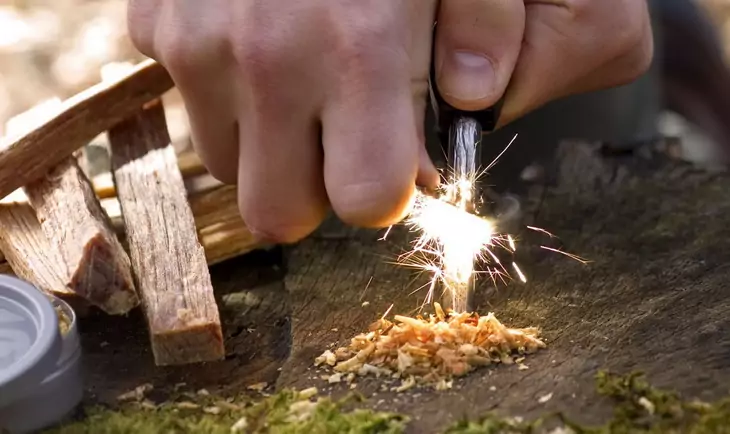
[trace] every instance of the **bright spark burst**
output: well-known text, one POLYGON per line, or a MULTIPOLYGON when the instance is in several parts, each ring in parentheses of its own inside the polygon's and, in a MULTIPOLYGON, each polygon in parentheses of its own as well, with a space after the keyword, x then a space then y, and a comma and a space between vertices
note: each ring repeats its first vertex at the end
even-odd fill
POLYGON ((423 287, 428 287, 428 292, 424 303, 430 303, 433 299, 434 291, 441 285, 445 291, 459 291, 476 275, 475 263, 479 262, 496 265, 488 268, 486 272, 493 280, 506 273, 492 249, 506 245, 514 252, 515 244, 511 236, 505 237, 497 233, 496 225, 492 220, 479 216, 467 211, 472 204, 472 181, 460 180, 444 187, 444 194, 435 198, 418 190, 412 210, 404 223, 414 232, 419 234, 411 250, 398 258, 398 263, 419 269, 431 274, 431 281, 423 287))
MULTIPOLYGON (((397 258, 396 264, 414 268, 431 276, 430 281, 412 292, 428 288, 423 305, 433 303, 435 290, 441 286, 446 294, 456 298, 465 296, 457 292, 465 291, 470 280, 481 274, 487 274, 496 286, 497 278, 505 283, 510 276, 494 251, 499 248, 514 254, 517 248, 515 239, 509 234, 499 234, 495 221, 476 214, 479 198, 474 196, 476 180, 484 175, 515 140, 516 135, 494 161, 472 179, 459 179, 441 186, 441 195, 433 196, 417 190, 412 210, 404 222, 411 231, 418 234, 411 249, 397 258), (479 272, 474 268, 477 263, 485 264, 484 270, 479 272)), ((517 263, 512 261, 511 265, 519 280, 526 284, 527 278, 517 263)), ((545 246, 539 247, 559 253, 583 263, 587 261, 575 255, 545 246)), ((527 229, 555 238, 553 234, 541 228, 527 225, 527 229)), ((393 227, 389 227, 381 239, 385 239, 393 227)))
MULTIPOLYGON (((431 276, 430 280, 412 292, 428 289, 423 305, 433 303, 436 289, 442 288, 447 295, 465 288, 470 279, 480 274, 485 274, 496 284, 498 279, 504 283, 511 277, 495 253, 498 248, 513 254, 517 251, 516 239, 511 234, 500 234, 493 220, 467 211, 473 199, 464 192, 473 192, 470 181, 461 180, 443 187, 444 194, 436 197, 417 190, 412 211, 403 223, 412 231, 418 235, 412 244, 412 249, 397 258, 396 264, 414 268, 431 276), (484 271, 479 272, 474 268, 477 263, 485 264, 484 271)), ((542 245, 539 248, 562 254, 584 264, 589 261, 561 250, 542 245)), ((511 265, 516 278, 523 283, 527 283, 527 277, 518 264, 512 260, 511 265)), ((553 234, 541 228, 530 226, 526 227, 531 230, 555 238, 553 234)), ((383 238, 391 231, 389 227, 383 238)))

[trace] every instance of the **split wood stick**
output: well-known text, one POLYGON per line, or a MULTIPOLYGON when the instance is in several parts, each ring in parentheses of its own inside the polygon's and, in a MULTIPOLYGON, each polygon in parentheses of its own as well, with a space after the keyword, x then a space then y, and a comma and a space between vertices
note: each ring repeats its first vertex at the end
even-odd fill
POLYGON ((61 296, 68 296, 73 294, 67 285, 70 277, 66 266, 60 255, 58 249, 53 248, 43 232, 33 209, 29 203, 22 203, 7 200, 0 202, 0 248, 4 253, 7 261, 1 272, 8 274, 12 273, 50 294, 61 296), (7 265, 11 266, 13 270, 8 269, 7 265))
POLYGON ((149 60, 139 64, 128 74, 117 80, 104 81, 86 90, 63 102, 57 114, 42 125, 18 138, 10 137, 3 139, 0 149, 0 198, 7 196, 15 190, 39 178, 98 135, 131 116, 146 103, 157 98, 173 87, 172 79, 164 68, 156 62, 149 60))
MULTIPOLYGON (((203 175, 185 180, 188 193, 188 200, 194 215, 199 239, 205 250, 208 265, 213 265, 226 260, 265 246, 253 237, 240 216, 237 205, 237 194, 235 186, 225 185, 211 181, 209 175, 203 175)), ((115 231, 124 241, 125 233, 120 206, 117 198, 112 196, 100 200, 101 205, 105 212, 110 218, 115 231)), ((18 202, 28 204, 27 196, 13 193, 13 197, 18 202)), ((0 271, 6 257, 0 251, 0 271)), ((22 189, 17 191, 22 194, 22 189)))
MULTIPOLYGON (((201 161, 193 151, 186 151, 177 155, 177 160, 178 166, 187 184, 189 181, 194 183, 192 190, 197 191, 199 180, 204 179, 208 182, 212 180, 211 185, 222 185, 221 181, 213 180, 207 172, 201 161)), ((97 197, 104 199, 116 196, 115 188, 111 173, 104 173, 93 177, 92 181, 97 197)), ((186 188, 190 192, 191 188, 186 188)))
MULTIPOLYGON (((24 194, 12 194, 14 200, 17 195, 17 203, 0 203, 0 250, 11 252, 0 260, 0 273, 14 275, 29 281, 43 290, 73 303, 75 308, 85 301, 68 289, 69 276, 61 258, 51 246, 44 234, 28 201, 24 194), (24 208, 17 211, 13 207, 24 208)), ((257 241, 251 234, 240 217, 236 203, 236 188, 232 186, 220 186, 210 190, 189 193, 189 202, 195 217, 199 240, 204 248, 207 261, 210 266, 266 246, 257 241)), ((114 198, 101 200, 101 205, 109 216, 118 235, 125 241, 124 227, 118 200, 114 198)))
POLYGON ((152 350, 157 365, 173 365, 220 360, 225 356, 220 320, 204 251, 197 237, 194 217, 187 200, 184 184, 167 130, 164 111, 160 101, 148 105, 135 116, 110 129, 109 136, 113 172, 138 288, 141 294, 150 332, 152 350))
POLYGON ((191 195, 189 199, 191 208, 194 215, 198 236, 205 249, 206 258, 209 265, 215 264, 265 246, 261 242, 255 239, 242 220, 237 203, 237 190, 235 186, 225 185, 216 188, 191 195))
POLYGON ((118 239, 108 218, 95 195, 90 182, 80 168, 75 158, 70 157, 41 178, 27 185, 24 190, 35 212, 42 229, 52 248, 58 250, 70 276, 68 285, 74 293, 109 314, 116 315, 127 313, 140 303, 133 281, 130 259, 118 239))

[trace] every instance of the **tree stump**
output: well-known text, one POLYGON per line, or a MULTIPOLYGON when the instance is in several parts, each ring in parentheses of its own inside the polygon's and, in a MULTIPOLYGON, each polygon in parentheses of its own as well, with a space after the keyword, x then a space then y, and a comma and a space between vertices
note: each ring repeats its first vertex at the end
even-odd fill
MULTIPOLYGON (((561 249, 592 261, 588 266, 538 246, 548 244, 547 236, 528 230, 516 235, 521 239, 520 263, 528 278, 528 283, 494 287, 483 280, 477 294, 480 313, 494 312, 509 327, 539 326, 549 347, 526 358, 527 371, 513 366, 483 368, 454 383, 454 389, 444 392, 397 393, 379 390, 379 380, 358 380, 358 389, 373 397, 367 405, 413 415, 412 432, 434 432, 464 416, 477 416, 491 410, 514 416, 532 417, 558 409, 583 423, 601 423, 608 410, 595 394, 593 378, 598 369, 645 370, 654 383, 705 399, 727 394, 730 381, 730 291, 727 287, 730 256, 730 176, 704 173, 666 159, 659 143, 644 147, 628 155, 607 156, 600 145, 567 143, 557 152, 551 187, 534 187, 524 224, 541 227, 561 238, 561 249), (550 394, 551 399, 541 404, 539 398, 550 394)), ((338 237, 326 228, 291 250, 287 283, 292 299, 292 353, 279 379, 279 386, 317 386, 328 389, 313 366, 313 358, 334 342, 341 346, 375 320, 393 303, 392 313, 412 313, 419 300, 411 292, 422 284, 409 270, 386 264, 406 242, 407 234, 397 234, 388 241, 378 241, 378 234, 367 231, 343 231, 338 237), (371 304, 362 308, 363 299, 371 304)), ((348 387, 336 384, 331 393, 343 393, 348 387)))

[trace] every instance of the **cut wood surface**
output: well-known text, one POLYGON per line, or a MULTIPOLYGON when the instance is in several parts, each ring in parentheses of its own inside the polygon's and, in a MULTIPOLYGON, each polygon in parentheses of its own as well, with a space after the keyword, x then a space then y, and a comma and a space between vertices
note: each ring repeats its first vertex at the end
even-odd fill
POLYGON ((156 62, 150 60, 141 63, 128 74, 120 79, 102 82, 69 99, 62 104, 57 115, 39 127, 19 137, 6 137, 0 147, 0 198, 44 175, 48 171, 97 136, 121 121, 131 116, 145 104, 161 95, 173 86, 172 79, 164 68, 156 62))
POLYGON ((189 205, 182 177, 166 126, 163 105, 158 102, 149 105, 141 112, 111 129, 108 134, 111 146, 112 166, 131 256, 149 327, 153 352, 157 365, 172 365, 219 360, 225 356, 220 320, 204 251, 197 237, 194 217, 189 205))
POLYGON ((58 250, 70 276, 69 287, 76 294, 109 314, 125 314, 138 305, 139 301, 133 280, 130 260, 118 239, 109 219, 102 208, 89 181, 81 170, 75 158, 70 157, 41 178, 27 185, 25 191, 52 249, 58 250))
POLYGON ((9 201, 1 201, 0 206, 0 248, 5 254, 7 265, 12 266, 12 271, 5 267, 0 272, 7 274, 13 273, 19 277, 28 281, 48 293, 61 296, 68 296, 73 293, 68 286, 70 278, 66 265, 57 248, 53 248, 44 233, 33 209, 29 203, 20 203, 9 201))

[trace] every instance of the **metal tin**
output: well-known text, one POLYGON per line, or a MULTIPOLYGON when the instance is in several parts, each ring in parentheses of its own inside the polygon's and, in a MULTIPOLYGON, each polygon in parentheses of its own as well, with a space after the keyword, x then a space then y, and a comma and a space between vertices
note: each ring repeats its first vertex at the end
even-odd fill
POLYGON ((81 350, 75 313, 66 303, 59 299, 44 294, 32 285, 15 277, 0 275, 0 432, 6 431, 12 434, 25 434, 51 426, 72 412, 83 396, 83 385, 81 369, 81 350), (62 334, 60 330, 57 309, 66 316, 68 329, 62 334))

